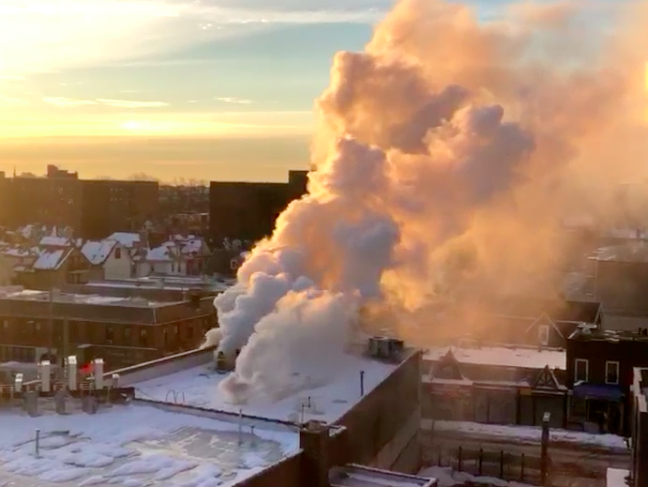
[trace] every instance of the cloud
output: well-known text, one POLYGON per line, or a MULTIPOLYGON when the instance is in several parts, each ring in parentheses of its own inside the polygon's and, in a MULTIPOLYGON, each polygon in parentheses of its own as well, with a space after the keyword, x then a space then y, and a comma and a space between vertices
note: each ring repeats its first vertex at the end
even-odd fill
POLYGON ((224 103, 233 104, 240 104, 244 105, 247 104, 251 104, 252 102, 251 100, 234 97, 218 97, 214 100, 219 101, 224 103))
POLYGON ((45 97, 42 99, 45 103, 61 107, 76 107, 80 106, 93 105, 97 104, 97 102, 93 100, 74 99, 63 97, 45 97))
POLYGON ((281 2, 279 7, 268 8, 267 2, 237 2, 225 0, 94 0, 3 0, 0 4, 0 71, 21 76, 31 72, 54 72, 70 68, 84 67, 147 59, 163 53, 175 52, 211 41, 254 33, 281 25, 341 22, 361 23, 374 22, 382 16, 382 11, 374 6, 384 4, 385 0, 373 2, 360 2, 360 7, 348 8, 337 0, 331 4, 322 1, 306 2, 281 2))
POLYGON ((91 100, 87 99, 75 99, 63 97, 44 97, 42 100, 46 103, 59 107, 75 107, 93 105, 98 105, 122 108, 138 109, 141 108, 155 108, 168 106, 168 103, 157 101, 139 101, 110 99, 95 99, 91 100))
POLYGON ((127 100, 105 99, 97 99, 96 101, 104 105, 123 108, 149 108, 164 107, 169 105, 168 103, 157 101, 131 101, 127 100))
POLYGON ((29 103, 27 101, 19 98, 11 97, 0 96, 0 106, 6 107, 10 107, 23 106, 27 105, 29 103))
POLYGON ((18 81, 26 79, 25 78, 24 76, 13 75, 9 75, 5 74, 5 75, 0 74, 0 80, 18 81))

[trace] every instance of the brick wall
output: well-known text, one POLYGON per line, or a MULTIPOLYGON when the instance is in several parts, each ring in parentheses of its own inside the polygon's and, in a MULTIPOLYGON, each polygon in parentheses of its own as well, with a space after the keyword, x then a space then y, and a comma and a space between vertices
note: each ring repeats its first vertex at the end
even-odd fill
MULTIPOLYGON (((381 451, 397 436, 398 432, 410 422, 413 414, 420 409, 420 378, 421 356, 417 351, 409 357, 382 383, 367 395, 338 421, 338 425, 344 426, 347 430, 334 439, 332 450, 336 452, 331 459, 334 465, 341 465, 345 463, 372 464, 381 451)), ((380 468, 390 468, 392 465, 379 465, 380 468)))

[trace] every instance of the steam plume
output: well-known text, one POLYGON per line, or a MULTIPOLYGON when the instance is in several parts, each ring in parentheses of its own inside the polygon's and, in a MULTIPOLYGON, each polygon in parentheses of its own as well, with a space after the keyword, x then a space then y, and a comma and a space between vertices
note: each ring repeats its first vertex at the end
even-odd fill
MULTIPOLYGON (((596 209, 601 219, 616 217, 609 204, 613 184, 630 176, 645 175, 646 135, 644 76, 645 59, 636 47, 648 45, 638 19, 648 17, 635 5, 632 15, 617 8, 616 37, 593 31, 585 39, 574 37, 573 22, 599 3, 564 3, 541 7, 527 3, 513 8, 501 22, 480 24, 470 8, 440 0, 402 0, 376 30, 364 53, 340 52, 334 59, 330 86, 316 103, 320 122, 313 146, 314 171, 310 175, 308 195, 290 205, 279 218, 272 237, 259 243, 239 271, 238 284, 215 299, 220 321, 219 349, 229 354, 241 348, 236 371, 222 386, 234 399, 271 398, 329 379, 342 355, 346 336, 360 308, 380 303, 415 316, 441 302, 458 306, 469 297, 494 288, 527 287, 538 279, 543 291, 552 292, 550 281, 560 269, 564 243, 556 232, 558 221, 569 211, 596 209)), ((439 317, 427 313, 425 328, 419 328, 415 339, 444 325, 439 317)))

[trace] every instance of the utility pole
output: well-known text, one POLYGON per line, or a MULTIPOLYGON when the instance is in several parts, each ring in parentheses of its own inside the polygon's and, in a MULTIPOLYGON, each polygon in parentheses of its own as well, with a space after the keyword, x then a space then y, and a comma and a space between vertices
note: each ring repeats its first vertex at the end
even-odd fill
POLYGON ((549 467, 548 447, 549 439, 549 424, 551 416, 549 412, 545 412, 542 419, 541 453, 541 484, 543 487, 547 487, 547 475, 549 467))
POLYGON ((48 355, 49 355, 48 359, 51 360, 54 341, 55 329, 54 331, 53 308, 53 288, 51 285, 50 288, 49 294, 48 315, 49 337, 48 344, 48 355))

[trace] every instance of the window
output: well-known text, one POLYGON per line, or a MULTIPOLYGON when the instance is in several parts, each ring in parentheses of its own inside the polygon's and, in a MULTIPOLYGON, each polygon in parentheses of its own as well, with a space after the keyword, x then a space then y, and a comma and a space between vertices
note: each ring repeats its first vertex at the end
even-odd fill
POLYGON ((121 249, 122 248, 119 247, 115 248, 115 259, 121 259, 121 249))
POLYGON ((545 346, 548 346, 549 342, 549 325, 540 325, 538 329, 540 343, 545 346))
POLYGON ((584 359, 575 359, 575 382, 588 382, 588 360, 584 359))
POLYGON ((606 361, 606 384, 619 384, 619 362, 611 361, 606 361))
POLYGON ((105 335, 106 343, 108 344, 112 344, 114 339, 114 329, 111 327, 106 327, 105 331, 105 335))
POLYGON ((146 329, 144 328, 143 327, 140 331, 140 346, 145 347, 149 346, 148 345, 148 334, 146 329))
POLYGON ((131 343, 132 334, 131 329, 130 327, 125 327, 124 330, 124 337, 126 345, 130 345, 131 343))

